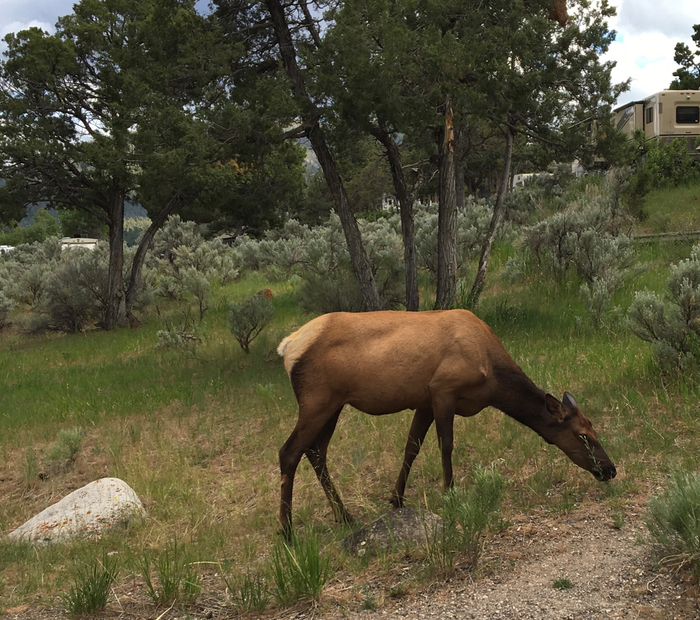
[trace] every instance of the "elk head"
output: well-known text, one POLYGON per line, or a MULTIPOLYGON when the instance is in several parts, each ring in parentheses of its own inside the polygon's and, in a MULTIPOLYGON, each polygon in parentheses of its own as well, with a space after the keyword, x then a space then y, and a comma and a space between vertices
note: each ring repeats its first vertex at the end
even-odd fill
POLYGON ((565 392, 561 402, 550 394, 546 394, 545 401, 547 411, 554 419, 549 440, 558 447, 578 466, 591 473, 600 481, 606 481, 614 478, 617 472, 614 465, 600 444, 598 437, 590 421, 581 413, 575 400, 571 394, 565 392))

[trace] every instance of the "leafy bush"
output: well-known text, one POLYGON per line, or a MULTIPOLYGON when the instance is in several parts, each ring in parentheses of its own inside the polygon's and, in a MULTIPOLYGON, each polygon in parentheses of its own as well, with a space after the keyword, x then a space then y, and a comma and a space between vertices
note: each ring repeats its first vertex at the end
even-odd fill
MULTIPOLYGON (((468 274, 470 260, 478 257, 484 238, 488 231, 492 215, 492 207, 484 200, 476 200, 470 196, 465 201, 465 208, 459 211, 457 217, 457 278, 463 278, 468 274)), ((433 282, 437 281, 438 251, 438 215, 436 205, 430 205, 426 207, 416 205, 415 214, 416 246, 419 268, 428 272, 433 282)))
POLYGON ((641 339, 652 344, 657 361, 663 371, 696 369, 700 360, 700 243, 692 248, 690 258, 671 266, 667 286, 665 301, 659 298, 655 293, 648 291, 636 292, 634 301, 627 312, 632 332, 641 339))
POLYGON ((693 472, 678 472, 673 475, 671 482, 662 493, 651 499, 646 517, 647 527, 668 562, 680 566, 689 563, 696 573, 700 573, 700 474, 693 472))
POLYGON ((13 307, 12 301, 0 290, 0 330, 3 329, 9 325, 9 317, 13 307))
POLYGON ((0 263, 0 288, 6 297, 19 304, 25 305, 31 308, 39 305, 43 300, 51 274, 61 258, 61 244, 57 238, 49 238, 44 241, 21 245, 17 247, 7 255, 6 260, 0 263))
MULTIPOLYGON (((286 279, 295 274, 301 281, 298 297, 301 307, 309 312, 363 311, 363 297, 354 275, 340 220, 333 212, 326 224, 312 228, 290 219, 281 230, 268 231, 262 240, 256 241, 244 236, 236 240, 235 249, 239 263, 246 269, 264 270, 271 279, 286 279)), ((364 246, 371 264, 382 308, 397 308, 405 299, 405 285, 400 217, 395 214, 372 221, 358 220, 364 246)), ((475 257, 491 218, 490 207, 483 201, 468 200, 465 209, 458 214, 458 258, 460 276, 467 273, 469 260, 475 257)), ((427 271, 435 278, 437 271, 437 213, 434 207, 424 207, 417 204, 415 210, 416 239, 419 268, 427 271)))
POLYGON ((700 168, 698 168, 688 152, 686 140, 677 139, 670 142, 663 143, 654 141, 649 143, 644 166, 650 178, 651 184, 657 188, 675 187, 692 183, 700 179, 700 168))
POLYGON ((78 250, 66 252, 66 256, 56 267, 51 274, 46 289, 45 302, 40 309, 48 318, 48 326, 53 329, 72 333, 83 331, 85 327, 103 317, 106 309, 106 265, 100 270, 101 265, 94 260, 93 251, 78 250))
POLYGON ((58 461, 71 462, 75 460, 81 449, 83 440, 85 433, 81 428, 74 428, 72 429, 61 429, 58 434, 49 454, 49 459, 53 461, 58 461))
POLYGON ((263 293, 248 298, 240 304, 232 303, 230 307, 229 320, 231 331, 243 350, 248 354, 250 344, 270 322, 274 314, 274 307, 270 299, 263 293))
MULTIPOLYGON (((574 271, 581 284, 581 297, 589 313, 596 323, 600 323, 610 304, 613 294, 621 285, 639 272, 643 267, 634 270, 635 258, 631 240, 622 230, 630 226, 630 220, 621 208, 621 196, 625 181, 624 173, 614 169, 607 174, 601 186, 588 185, 585 193, 565 209, 538 223, 525 229, 523 241, 525 247, 530 251, 541 268, 561 281, 567 271, 574 271)), ((516 276, 525 268, 521 260, 513 260, 505 270, 510 278, 516 276)))
POLYGON ((199 232, 194 222, 182 222, 179 216, 171 216, 156 234, 150 251, 148 264, 153 274, 156 294, 167 299, 195 304, 201 321, 208 308, 208 302, 211 295, 211 283, 214 279, 224 283, 234 280, 238 275, 238 270, 234 267, 238 255, 220 241, 206 241, 199 232))

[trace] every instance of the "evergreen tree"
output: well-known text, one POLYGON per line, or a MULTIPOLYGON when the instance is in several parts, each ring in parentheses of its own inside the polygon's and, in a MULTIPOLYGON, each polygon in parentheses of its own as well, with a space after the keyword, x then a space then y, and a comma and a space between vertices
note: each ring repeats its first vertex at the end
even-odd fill
POLYGON ((43 200, 60 209, 80 209, 108 227, 110 252, 108 284, 109 302, 104 326, 109 329, 126 321, 140 283, 140 270, 149 242, 170 213, 192 199, 207 176, 210 162, 217 158, 216 146, 208 137, 208 125, 196 111, 206 105, 210 87, 229 60, 223 55, 232 51, 219 45, 214 22, 196 14, 193 0, 83 0, 74 6, 74 13, 59 19, 53 36, 35 28, 6 36, 6 60, 0 63, 0 176, 7 181, 0 204, 12 207, 43 200), (149 212, 152 223, 136 253, 128 287, 123 281, 123 238, 124 202, 136 198, 149 212))
POLYGON ((674 61, 681 66, 672 74, 677 77, 668 88, 675 90, 695 90, 700 89, 700 23, 693 26, 694 32, 692 38, 698 50, 693 52, 687 44, 680 42, 676 44, 675 49, 674 61))

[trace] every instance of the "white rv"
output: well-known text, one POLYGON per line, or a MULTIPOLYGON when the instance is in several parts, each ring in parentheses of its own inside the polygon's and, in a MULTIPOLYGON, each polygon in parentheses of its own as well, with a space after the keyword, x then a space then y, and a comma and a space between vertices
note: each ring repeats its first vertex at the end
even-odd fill
POLYGON ((644 100, 631 102, 614 110, 616 126, 619 130, 631 137, 635 130, 643 130, 647 140, 655 140, 667 142, 677 139, 686 140, 688 151, 694 155, 700 156, 700 152, 696 150, 697 141, 700 136, 700 90, 664 90, 652 95, 644 100))

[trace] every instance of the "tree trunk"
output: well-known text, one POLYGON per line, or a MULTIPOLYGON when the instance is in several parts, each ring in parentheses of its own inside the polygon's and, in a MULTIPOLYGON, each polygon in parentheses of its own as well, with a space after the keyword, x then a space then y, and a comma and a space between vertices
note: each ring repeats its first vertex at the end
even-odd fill
POLYGON ((491 248, 499 226, 502 215, 504 200, 510 184, 510 173, 513 149, 514 132, 509 123, 506 127, 506 147, 504 157, 504 165, 501 177, 497 198, 487 237, 483 245, 478 268, 474 283, 469 296, 468 305, 473 309, 478 303, 485 284, 487 271, 491 248))
POLYGON ((401 163, 401 155, 397 144, 387 130, 374 126, 369 129, 372 134, 383 146, 386 152, 390 166, 393 181, 399 205, 404 252, 406 299, 406 310, 411 311, 419 311, 419 295, 417 273, 417 254, 415 238, 415 231, 412 200, 408 193, 401 163))
POLYGON ((124 194, 115 190, 111 203, 109 213, 109 256, 108 279, 108 303, 106 308, 104 329, 112 331, 117 325, 125 325, 126 312, 123 285, 123 274, 124 252, 123 246, 124 216, 124 194))
POLYGON ((463 145, 465 133, 463 127, 455 128, 455 180, 456 204, 458 212, 464 210, 465 198, 465 177, 464 164, 465 154, 463 145))
POLYGON ((458 212, 464 208, 465 200, 464 164, 461 157, 455 157, 455 179, 456 201, 456 205, 458 212))
POLYGON ((447 309, 452 307, 456 290, 456 272, 457 268, 456 247, 456 225, 457 217, 455 174, 455 144, 452 120, 452 105, 449 95, 445 103, 445 122, 439 149, 439 194, 437 287, 435 309, 447 309))
POLYGON ((172 197, 164 208, 159 211, 152 221, 150 226, 143 235, 133 259, 128 286, 126 291, 125 306, 126 315, 131 325, 135 320, 133 311, 141 286, 143 265, 149 248, 156 233, 163 225, 176 206, 179 193, 172 197))
POLYGON ((370 261, 364 249, 359 227, 350 207, 348 198, 333 156, 322 134, 318 119, 318 111, 308 94, 305 83, 297 62, 296 52, 282 4, 277 0, 265 0, 277 38, 282 60, 292 85, 292 92, 300 108, 303 122, 307 129, 306 133, 323 172, 330 191, 334 199, 335 207, 340 219, 354 271, 361 289, 365 310, 380 310, 381 306, 370 261))

